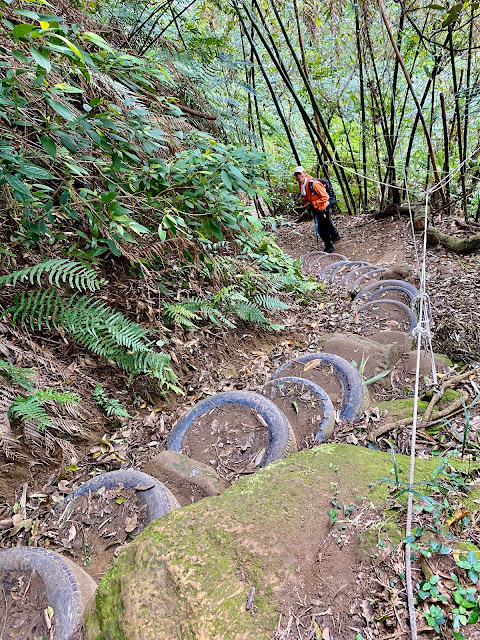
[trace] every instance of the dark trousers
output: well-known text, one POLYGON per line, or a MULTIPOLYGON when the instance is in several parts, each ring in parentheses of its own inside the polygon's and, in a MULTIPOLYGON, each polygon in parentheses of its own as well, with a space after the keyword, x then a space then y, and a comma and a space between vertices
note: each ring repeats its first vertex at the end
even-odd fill
POLYGON ((329 205, 325 210, 321 211, 313 208, 312 212, 317 221, 318 228, 318 232, 321 238, 326 246, 332 244, 332 239, 338 235, 338 231, 331 221, 330 216, 331 206, 329 205))

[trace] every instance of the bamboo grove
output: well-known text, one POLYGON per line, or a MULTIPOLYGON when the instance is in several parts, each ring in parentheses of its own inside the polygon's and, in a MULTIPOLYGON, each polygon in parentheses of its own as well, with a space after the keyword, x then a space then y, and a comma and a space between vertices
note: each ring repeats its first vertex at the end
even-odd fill
POLYGON ((405 196, 405 178, 417 198, 428 188, 440 183, 434 207, 443 215, 459 208, 469 217, 480 218, 479 174, 476 158, 479 134, 478 101, 480 95, 478 49, 480 6, 478 2, 367 1, 351 2, 309 0, 280 3, 273 0, 231 0, 227 2, 168 1, 153 5, 124 3, 120 19, 132 46, 147 57, 166 38, 173 43, 179 58, 184 51, 195 57, 206 72, 206 89, 217 108, 218 123, 223 123, 233 136, 273 153, 285 173, 295 164, 303 163, 332 178, 342 196, 347 212, 366 210, 375 204, 399 203, 405 196), (225 83, 207 83, 214 70, 223 76, 225 83), (454 179, 444 180, 452 170, 454 179))

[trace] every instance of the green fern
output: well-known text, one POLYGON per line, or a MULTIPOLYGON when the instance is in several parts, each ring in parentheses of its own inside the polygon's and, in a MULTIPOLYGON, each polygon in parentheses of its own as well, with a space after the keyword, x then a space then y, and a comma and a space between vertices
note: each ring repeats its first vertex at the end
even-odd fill
POLYGON ((35 373, 33 369, 17 367, 9 361, 4 360, 0 360, 0 375, 8 379, 12 384, 21 386, 25 389, 30 391, 35 389, 35 386, 32 377, 35 373))
POLYGON ((269 310, 285 310, 289 308, 289 305, 274 297, 269 295, 256 295, 252 302, 256 304, 260 307, 269 310))
POLYGON ((92 393, 93 398, 97 405, 104 409, 108 417, 123 417, 127 418, 131 417, 126 408, 123 404, 119 402, 116 398, 107 396, 103 387, 98 383, 92 393))
POLYGON ((43 406, 45 403, 54 401, 62 404, 77 403, 79 399, 77 395, 70 392, 58 392, 51 388, 47 388, 36 392, 26 397, 19 396, 14 399, 8 411, 9 420, 20 419, 26 422, 32 422, 41 431, 43 431, 52 424, 52 419, 47 413, 43 406))
POLYGON ((45 261, 36 265, 6 275, 0 278, 0 286, 11 283, 15 286, 19 281, 23 282, 28 279, 32 284, 35 282, 40 285, 41 281, 41 276, 48 273, 48 280, 50 285, 60 286, 60 281, 64 283, 68 283, 72 289, 76 289, 82 291, 94 291, 99 289, 101 285, 106 284, 106 280, 98 278, 96 272, 91 268, 79 262, 59 258, 45 261))
POLYGON ((20 296, 16 295, 12 306, 3 312, 2 317, 11 312, 13 324, 29 325, 32 330, 38 330, 63 327, 79 343, 97 355, 114 361, 132 375, 141 374, 151 375, 169 388, 179 391, 174 385, 177 378, 171 367, 169 355, 153 350, 153 343, 146 338, 147 332, 139 325, 129 320, 122 314, 113 310, 104 302, 75 294, 69 298, 65 298, 55 289, 40 289, 28 293, 23 291, 20 296))
POLYGON ((196 326, 192 320, 196 320, 200 319, 193 309, 189 309, 185 304, 179 303, 164 303, 163 307, 165 316, 172 322, 176 323, 188 330, 196 326))

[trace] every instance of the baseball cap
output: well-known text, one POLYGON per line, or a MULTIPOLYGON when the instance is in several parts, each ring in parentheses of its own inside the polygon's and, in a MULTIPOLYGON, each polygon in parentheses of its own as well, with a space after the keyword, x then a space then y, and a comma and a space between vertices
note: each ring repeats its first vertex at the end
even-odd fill
POLYGON ((293 174, 301 173, 305 172, 305 170, 303 166, 297 166, 294 170, 293 174))

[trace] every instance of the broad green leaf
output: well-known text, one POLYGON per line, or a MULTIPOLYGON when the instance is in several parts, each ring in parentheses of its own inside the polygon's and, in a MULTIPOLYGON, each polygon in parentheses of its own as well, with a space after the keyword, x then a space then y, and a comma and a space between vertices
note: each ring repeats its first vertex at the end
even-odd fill
POLYGON ((64 134, 59 134, 60 141, 61 143, 68 151, 72 153, 76 153, 78 149, 78 145, 76 144, 75 139, 71 136, 64 134))
POLYGON ((161 242, 164 242, 166 239, 166 233, 165 228, 164 230, 161 224, 160 224, 158 228, 158 234, 161 242))
POLYGON ((100 197, 101 197, 102 202, 105 204, 110 204, 115 199, 117 195, 117 191, 111 191, 107 192, 103 192, 100 197))
POLYGON ((18 38, 22 38, 29 33, 35 28, 34 25, 24 24, 18 24, 20 25, 16 25, 13 29, 13 33, 14 37, 18 38))
POLYGON ((30 52, 32 55, 36 63, 47 71, 47 74, 51 69, 51 64, 47 56, 43 53, 34 47, 29 47, 30 52))
POLYGON ((57 33, 55 33, 55 38, 57 38, 64 42, 68 48, 76 54, 79 58, 79 59, 83 61, 83 56, 79 49, 69 40, 63 36, 57 33))
POLYGON ((66 106, 50 97, 50 96, 46 94, 45 97, 46 102, 60 115, 66 119, 66 120, 73 121, 75 120, 75 117, 66 106))
POLYGON ((121 256, 121 252, 114 241, 113 240, 109 238, 106 242, 111 251, 115 256, 119 257, 121 256))
POLYGON ((232 183, 231 179, 227 172, 224 170, 222 170, 221 173, 221 177, 222 181, 228 189, 232 189, 233 184, 232 183))
POLYGON ((40 16, 37 12, 21 9, 14 9, 14 11, 20 15, 39 21, 40 16))
POLYGON ((19 171, 25 175, 30 178, 37 179, 46 180, 53 179, 56 177, 41 167, 33 164, 24 164, 19 167, 19 171))
POLYGON ((5 174, 5 178, 6 180, 14 190, 24 194, 25 195, 30 196, 31 194, 29 187, 22 181, 17 178, 17 177, 10 174, 5 174))
POLYGON ((82 34, 82 38, 90 41, 95 44, 99 47, 113 54, 115 52, 102 37, 94 32, 87 31, 82 34))
POLYGON ((56 145, 54 141, 51 137, 44 135, 40 138, 41 143, 45 150, 50 156, 53 160, 55 159, 56 155, 56 145))
POLYGON ((65 83, 58 83, 54 85, 53 89, 54 89, 61 92, 68 93, 83 93, 82 89, 78 87, 74 87, 69 85, 65 83))

